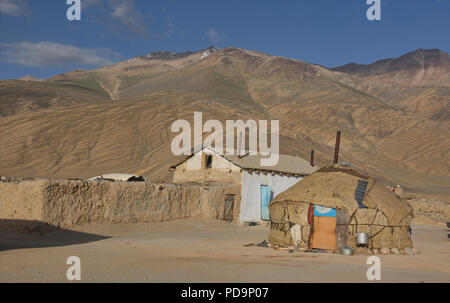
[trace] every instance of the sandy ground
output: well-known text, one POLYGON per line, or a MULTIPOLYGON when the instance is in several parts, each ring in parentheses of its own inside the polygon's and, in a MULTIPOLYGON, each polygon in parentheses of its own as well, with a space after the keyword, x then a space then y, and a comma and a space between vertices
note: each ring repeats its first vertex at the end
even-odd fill
MULTIPOLYGON (((267 238, 268 227, 260 226, 252 227, 236 225, 214 220, 186 220, 149 224, 110 224, 77 226, 70 230, 60 230, 37 236, 12 232, 0 231, 0 282, 68 282, 66 275, 67 268, 66 259, 70 256, 78 256, 81 260, 81 282, 367 282, 366 273, 369 266, 366 262, 368 256, 346 256, 334 254, 290 252, 252 246, 244 247, 249 243, 257 243, 267 238)), ((413 241, 422 254, 410 256, 381 256, 381 282, 450 282, 450 246, 447 229, 437 226, 413 226, 413 241)))

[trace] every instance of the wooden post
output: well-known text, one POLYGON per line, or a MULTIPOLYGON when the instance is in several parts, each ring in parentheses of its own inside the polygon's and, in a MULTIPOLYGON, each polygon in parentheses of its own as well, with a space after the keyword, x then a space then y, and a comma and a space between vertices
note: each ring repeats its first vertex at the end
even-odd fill
POLYGON ((340 141, 341 135, 341 131, 337 131, 336 138, 335 151, 334 156, 334 160, 333 164, 337 164, 338 162, 339 155, 340 141))
POLYGON ((314 167, 314 149, 312 149, 311 152, 310 165, 314 167))

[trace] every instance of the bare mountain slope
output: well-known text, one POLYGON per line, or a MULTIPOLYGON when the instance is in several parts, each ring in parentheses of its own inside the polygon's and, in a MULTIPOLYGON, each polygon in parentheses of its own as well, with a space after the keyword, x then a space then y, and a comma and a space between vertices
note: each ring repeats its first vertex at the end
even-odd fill
POLYGON ((424 50, 426 49, 418 49, 418 50, 408 53, 398 58, 380 60, 368 65, 364 65, 353 63, 339 67, 333 68, 333 70, 342 72, 360 77, 374 79, 379 79, 408 85, 429 86, 450 86, 450 55, 438 49, 424 50))
POLYGON ((343 76, 342 81, 351 86, 361 91, 365 92, 401 109, 414 113, 426 118, 439 121, 450 127, 450 56, 445 52, 436 49, 430 50, 419 49, 419 50, 406 54, 398 58, 380 60, 368 65, 362 65, 353 63, 332 69, 341 72, 354 77, 352 80, 343 76))
MULTIPOLYGON (((156 78, 169 72, 178 70, 182 68, 196 63, 219 50, 213 46, 209 48, 193 52, 176 53, 168 52, 154 52, 144 55, 135 57, 125 61, 114 64, 113 65, 90 71, 83 71, 80 73, 68 73, 47 79, 51 82, 58 81, 72 81, 88 77, 93 79, 100 84, 103 89, 107 91, 111 99, 115 100, 123 98, 121 92, 131 87, 135 86, 148 79, 156 78)), ((132 95, 132 97, 140 96, 141 94, 132 95)))
POLYGON ((71 105, 81 103, 99 102, 109 99, 108 95, 95 80, 90 79, 87 77, 78 79, 71 81, 57 81, 53 82, 41 81, 5 80, 0 80, 0 116, 6 116, 27 111, 32 111, 59 105, 71 105))
MULTIPOLYGON (((85 177, 102 173, 124 171, 141 173, 156 181, 170 181, 168 167, 178 160, 170 151, 171 139, 176 135, 170 132, 170 124, 180 117, 192 121, 194 111, 203 112, 204 120, 215 118, 223 122, 228 119, 279 119, 281 129, 281 152, 308 157, 312 147, 316 150, 318 163, 322 165, 331 163, 336 130, 343 130, 341 159, 353 163, 384 180, 405 185, 408 189, 429 193, 450 194, 450 131, 448 125, 448 104, 449 92, 446 87, 411 86, 381 79, 373 79, 331 70, 301 61, 231 47, 220 50, 210 48, 198 52, 177 54, 161 52, 139 57, 100 69, 89 71, 80 70, 54 77, 43 82, 20 82, 64 87, 67 95, 72 87, 78 94, 88 87, 95 96, 104 95, 103 99, 77 99, 71 104, 62 103, 25 111, 20 107, 8 116, 0 118, 0 152, 3 156, 0 166, 0 174, 23 176, 85 177)), ((21 90, 12 90, 15 96, 31 102, 47 98, 44 92, 35 96, 21 95, 21 90)), ((1 104, 9 100, 2 95, 1 104)), ((2 80, 1 85, 10 85, 2 80)))

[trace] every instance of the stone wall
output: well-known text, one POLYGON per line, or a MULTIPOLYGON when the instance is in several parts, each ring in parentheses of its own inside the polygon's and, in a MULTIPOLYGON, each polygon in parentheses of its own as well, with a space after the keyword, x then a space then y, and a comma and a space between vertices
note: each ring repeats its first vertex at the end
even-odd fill
POLYGON ((157 184, 145 182, 127 182, 65 181, 41 180, 40 181, 0 182, 0 220, 34 220, 61 227, 66 227, 77 224, 92 223, 122 223, 155 222, 167 221, 182 218, 210 218, 223 219, 225 206, 225 196, 230 193, 235 195, 234 221, 238 220, 240 201, 240 186, 232 185, 157 184))
POLYGON ((446 226, 446 222, 450 222, 450 201, 430 199, 417 199, 413 198, 408 200, 414 211, 415 217, 413 221, 414 224, 431 224, 435 225, 446 226))

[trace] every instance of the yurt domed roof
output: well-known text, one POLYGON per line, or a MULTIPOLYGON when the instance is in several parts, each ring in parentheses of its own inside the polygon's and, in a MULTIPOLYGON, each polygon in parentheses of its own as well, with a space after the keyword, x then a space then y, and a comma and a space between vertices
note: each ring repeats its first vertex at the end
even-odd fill
POLYGON ((277 195, 271 203, 271 205, 283 202, 303 202, 339 209, 344 209, 350 214, 355 213, 358 208, 362 208, 377 209, 385 214, 391 226, 394 226, 402 221, 407 216, 412 213, 412 209, 408 202, 400 198, 395 194, 387 189, 373 178, 361 172, 354 168, 340 166, 324 167, 313 174, 304 178, 287 190, 277 195))

